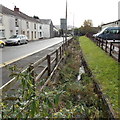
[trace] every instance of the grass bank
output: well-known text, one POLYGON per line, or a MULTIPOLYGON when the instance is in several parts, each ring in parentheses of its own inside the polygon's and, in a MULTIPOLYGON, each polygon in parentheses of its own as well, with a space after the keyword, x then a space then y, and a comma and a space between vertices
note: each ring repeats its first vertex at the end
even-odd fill
POLYGON ((109 56, 97 46, 88 38, 84 36, 79 38, 80 44, 84 57, 87 62, 87 63, 93 74, 98 83, 101 85, 103 93, 107 96, 113 108, 117 114, 118 114, 120 110, 118 102, 119 100, 118 96, 119 92, 118 87, 119 89, 119 73, 118 73, 120 68, 120 64, 111 57, 109 56))

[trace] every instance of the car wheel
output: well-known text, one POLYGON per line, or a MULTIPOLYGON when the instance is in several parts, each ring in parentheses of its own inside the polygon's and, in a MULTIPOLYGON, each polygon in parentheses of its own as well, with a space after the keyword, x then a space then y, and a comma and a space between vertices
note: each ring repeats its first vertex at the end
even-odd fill
POLYGON ((0 46, 2 48, 4 48, 4 44, 2 43, 0 46))
POLYGON ((26 44, 29 42, 26 40, 25 43, 26 44))
POLYGON ((19 46, 21 44, 19 40, 17 43, 19 46))

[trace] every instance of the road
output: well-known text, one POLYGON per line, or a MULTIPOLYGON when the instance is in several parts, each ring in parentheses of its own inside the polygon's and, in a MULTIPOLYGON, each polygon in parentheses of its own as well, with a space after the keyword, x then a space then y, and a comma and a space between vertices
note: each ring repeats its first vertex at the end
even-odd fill
POLYGON ((54 38, 50 39, 42 40, 30 42, 27 44, 22 45, 18 46, 6 46, 6 47, 2 49, 2 58, 0 65, 1 65, 0 72, 2 69, 2 73, 0 77, 0 81, 2 81, 2 85, 3 85, 10 80, 10 79, 9 75, 11 74, 9 68, 11 66, 16 65, 21 68, 23 68, 43 57, 47 54, 53 51, 57 48, 59 47, 63 40, 62 38, 54 38))
POLYGON ((14 62, 20 59, 30 55, 37 52, 47 48, 54 45, 59 43, 62 42, 63 39, 61 38, 53 38, 51 39, 42 40, 38 41, 30 42, 27 44, 16 46, 11 46, 5 47, 2 51, 2 60, 0 64, 2 67, 5 63, 6 65, 14 62))

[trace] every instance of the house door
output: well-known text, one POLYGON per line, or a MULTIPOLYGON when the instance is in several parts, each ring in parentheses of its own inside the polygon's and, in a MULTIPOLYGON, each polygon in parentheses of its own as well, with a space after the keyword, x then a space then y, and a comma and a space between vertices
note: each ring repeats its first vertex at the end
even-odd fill
POLYGON ((33 32, 32 30, 31 35, 32 41, 33 39, 33 32))
POLYGON ((27 31, 27 36, 29 40, 29 31, 27 31))
POLYGON ((23 31, 23 35, 25 35, 25 31, 23 31))

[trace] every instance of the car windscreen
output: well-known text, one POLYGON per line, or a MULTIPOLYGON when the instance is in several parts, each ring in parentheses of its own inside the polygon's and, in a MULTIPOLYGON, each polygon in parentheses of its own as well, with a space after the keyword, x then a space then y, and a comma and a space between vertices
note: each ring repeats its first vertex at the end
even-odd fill
POLYGON ((16 35, 14 35, 9 38, 18 38, 18 36, 16 35))
POLYGON ((103 28, 99 33, 100 34, 104 32, 107 28, 103 28))

